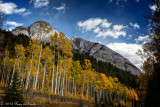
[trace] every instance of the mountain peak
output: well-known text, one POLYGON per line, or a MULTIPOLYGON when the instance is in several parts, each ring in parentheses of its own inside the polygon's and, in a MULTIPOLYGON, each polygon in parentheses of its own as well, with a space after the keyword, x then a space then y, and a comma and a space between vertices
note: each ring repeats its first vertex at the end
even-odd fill
POLYGON ((34 22, 31 26, 35 24, 40 24, 38 25, 42 24, 45 25, 46 23, 46 25, 51 27, 51 26, 48 22, 39 20, 39 21, 34 22))
POLYGON ((74 38, 79 38, 79 37, 75 35, 76 36, 71 37, 74 38))
POLYGON ((23 34, 28 36, 32 39, 36 39, 43 40, 45 42, 49 42, 50 40, 50 35, 54 34, 55 32, 60 33, 53 28, 52 27, 48 22, 44 21, 40 21, 42 20, 38 21, 37 21, 30 25, 31 26, 26 27, 20 26, 16 28, 11 32, 16 35, 23 34), (47 34, 43 34, 43 36, 40 32, 40 28, 45 29, 46 27, 47 26, 49 28, 51 28, 51 31, 46 33, 47 34), (45 27, 42 27, 41 24, 45 26, 45 27))

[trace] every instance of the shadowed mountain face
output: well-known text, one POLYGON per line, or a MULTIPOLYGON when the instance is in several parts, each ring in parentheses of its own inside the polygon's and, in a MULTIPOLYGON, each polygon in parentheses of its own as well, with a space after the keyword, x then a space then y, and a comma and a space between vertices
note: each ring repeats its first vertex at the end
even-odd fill
POLYGON ((76 36, 75 35, 72 39, 71 37, 72 49, 73 47, 73 52, 78 52, 86 54, 94 57, 96 60, 110 63, 115 66, 123 70, 129 71, 133 74, 135 75, 139 75, 140 71, 137 67, 133 65, 130 61, 119 54, 112 50, 106 46, 102 45, 101 44, 88 41, 85 40, 76 36))
MULTIPOLYGON (((130 61, 119 54, 115 52, 106 46, 102 45, 98 43, 94 43, 83 39, 76 36, 72 37, 74 38, 69 38, 65 37, 70 41, 71 41, 72 45, 72 49, 74 53, 77 52, 78 52, 92 56, 96 59, 96 60, 110 63, 115 66, 123 70, 129 71, 130 72, 135 75, 139 75, 140 74, 140 70, 130 62, 130 61)), ((51 33, 53 35, 55 32, 60 33, 53 28, 51 26, 49 23, 43 21, 39 21, 34 23, 28 27, 25 27, 21 26, 16 28, 11 32, 16 35, 20 34, 24 34, 28 36, 33 39, 34 38, 40 39, 41 40, 45 42, 49 42, 50 41, 50 37, 51 33), (52 28, 51 29, 48 33, 42 35, 42 33, 40 31, 40 23, 45 24, 46 24, 48 28, 52 28)), ((41 28, 44 29, 46 28, 41 28)))

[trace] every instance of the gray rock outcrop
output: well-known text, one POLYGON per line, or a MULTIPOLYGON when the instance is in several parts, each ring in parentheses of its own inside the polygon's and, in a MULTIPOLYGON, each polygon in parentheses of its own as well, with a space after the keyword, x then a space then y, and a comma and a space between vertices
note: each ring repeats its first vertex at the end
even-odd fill
POLYGON ((97 61, 101 61, 111 63, 112 65, 117 67, 123 70, 129 71, 133 74, 135 75, 139 75, 140 74, 140 70, 135 66, 127 59, 122 56, 109 48, 106 46, 102 45, 98 43, 94 43, 89 41, 87 41, 81 38, 76 37, 78 36, 73 36, 75 37, 71 38, 72 48, 73 48, 73 52, 77 52, 77 51, 84 54, 87 54, 94 57, 97 61))

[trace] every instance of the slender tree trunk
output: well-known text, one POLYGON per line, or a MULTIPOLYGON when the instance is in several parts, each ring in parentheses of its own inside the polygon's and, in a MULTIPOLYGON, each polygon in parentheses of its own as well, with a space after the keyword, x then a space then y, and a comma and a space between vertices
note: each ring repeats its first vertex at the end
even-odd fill
POLYGON ((81 95, 83 99, 83 97, 84 85, 85 78, 85 74, 84 72, 83 84, 82 92, 81 95))
POLYGON ((35 85, 34 89, 36 90, 36 87, 38 78, 39 68, 41 55, 42 48, 42 44, 41 43, 40 50, 40 54, 38 60, 38 67, 36 75, 35 85))
POLYGON ((42 91, 44 87, 45 76, 46 72, 45 74, 46 68, 46 64, 45 62, 44 69, 43 77, 42 86, 42 91))
POLYGON ((53 61, 53 66, 52 70, 53 68, 52 76, 52 80, 51 93, 51 98, 53 94, 54 82, 54 59, 53 61))
POLYGON ((68 74, 67 87, 67 92, 69 93, 70 92, 71 93, 69 85, 70 85, 70 77, 69 79, 70 75, 69 71, 68 70, 68 74))
POLYGON ((66 75, 66 83, 65 90, 67 93, 67 81, 68 77, 67 79, 67 73, 66 75))
POLYGON ((87 83, 87 101, 88 99, 88 95, 89 88, 88 84, 90 83, 87 83))
POLYGON ((110 92, 110 96, 111 104, 113 102, 111 93, 110 92))
POLYGON ((72 94, 73 96, 74 86, 74 79, 73 77, 73 83, 72 90, 72 94))
POLYGON ((32 63, 33 59, 34 48, 33 47, 32 56, 30 67, 29 72, 26 83, 26 90, 27 90, 30 77, 32 67, 32 63))
POLYGON ((60 90, 61 82, 60 84, 61 80, 60 82, 61 76, 61 69, 62 67, 60 65, 60 72, 58 84, 58 96, 60 93, 59 94, 60 90))
POLYGON ((62 93, 62 97, 63 95, 64 85, 65 73, 65 68, 64 66, 64 71, 63 80, 63 84, 62 93))
POLYGON ((77 81, 75 84, 75 97, 76 95, 77 85, 77 81))
MULTIPOLYGON (((56 78, 55 90, 55 94, 56 96, 57 88, 57 84, 58 72, 58 65, 59 61, 57 64, 57 67, 56 78)), ((58 53, 59 55, 59 52, 58 53)))
POLYGON ((35 80, 36 78, 35 77, 35 73, 33 78, 33 82, 32 86, 33 84, 32 88, 34 89, 35 80))
POLYGON ((15 59, 15 61, 12 73, 10 85, 10 87, 13 81, 14 71, 15 71, 16 61, 18 59, 15 59))

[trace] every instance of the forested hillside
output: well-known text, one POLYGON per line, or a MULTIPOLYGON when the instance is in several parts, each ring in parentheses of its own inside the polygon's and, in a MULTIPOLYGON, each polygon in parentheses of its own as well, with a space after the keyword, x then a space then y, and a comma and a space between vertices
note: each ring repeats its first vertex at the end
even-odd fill
POLYGON ((134 89, 138 88, 138 85, 136 79, 137 81, 138 76, 134 75, 129 72, 122 70, 112 65, 112 64, 100 61, 98 61, 91 56, 78 53, 73 53, 73 60, 79 60, 82 65, 84 63, 84 59, 89 59, 91 61, 92 67, 97 71, 95 72, 104 73, 106 76, 117 77, 120 82, 125 85, 129 87, 136 88, 134 89))
MULTIPOLYGON (((24 98, 24 102, 28 101, 31 96, 36 98, 37 96, 48 99, 52 100, 56 100, 60 99, 64 101, 67 100, 72 101, 76 100, 77 101, 84 102, 100 104, 102 103, 109 105, 115 105, 130 106, 136 105, 135 101, 138 101, 138 96, 135 89, 136 87, 136 77, 127 72, 114 67, 110 64, 97 61, 91 57, 76 53, 77 54, 72 54, 72 48, 71 44, 65 37, 63 33, 58 34, 58 33, 51 35, 51 44, 45 44, 40 41, 35 39, 31 39, 24 35, 20 35, 16 36, 9 32, 3 31, 1 29, 0 38, 0 50, 1 55, 0 72, 0 86, 1 92, 0 101, 8 102, 5 96, 8 96, 9 91, 4 91, 7 90, 12 91, 10 87, 13 87, 17 77, 14 75, 17 75, 20 82, 20 86, 22 90, 24 98)), ((13 98, 8 101, 13 103, 17 101, 22 102, 13 98)), ((48 32, 46 30, 42 32, 48 32)))

